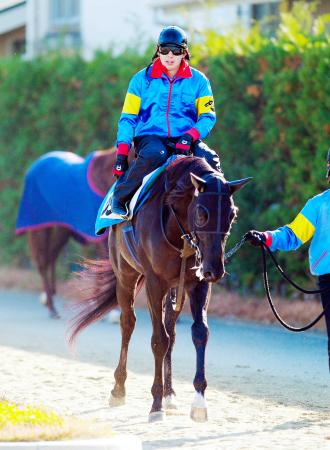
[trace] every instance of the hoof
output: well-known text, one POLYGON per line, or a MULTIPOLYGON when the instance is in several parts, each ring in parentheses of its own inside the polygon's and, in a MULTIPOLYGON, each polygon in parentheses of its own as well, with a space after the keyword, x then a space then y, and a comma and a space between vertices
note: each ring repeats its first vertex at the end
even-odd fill
POLYGON ((157 411, 155 412, 151 412, 149 415, 149 417, 148 422, 151 423, 164 421, 166 416, 164 411, 157 411))
POLYGON ((109 399, 109 406, 112 407, 116 407, 121 406, 125 404, 125 396, 121 397, 116 397, 112 395, 111 395, 109 399))
POLYGON ((47 301, 47 297, 46 292, 42 292, 39 297, 39 300, 42 305, 46 305, 47 301))
POLYGON ((50 310, 49 313, 49 317, 52 319, 60 319, 60 315, 58 314, 56 310, 50 310))
POLYGON ((192 406, 190 416, 193 421, 198 422, 205 422, 208 420, 207 413, 207 408, 193 407, 192 406))
POLYGON ((178 408, 178 406, 174 395, 169 395, 164 398, 164 405, 166 410, 177 410, 178 408))

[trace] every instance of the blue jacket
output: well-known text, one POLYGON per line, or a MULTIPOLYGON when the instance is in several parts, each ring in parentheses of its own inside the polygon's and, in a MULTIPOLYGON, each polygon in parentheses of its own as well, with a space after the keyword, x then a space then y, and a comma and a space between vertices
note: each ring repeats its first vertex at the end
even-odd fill
POLYGON ((209 134, 216 121, 213 96, 209 81, 203 73, 189 66, 184 59, 177 74, 172 81, 168 78, 159 59, 157 59, 148 70, 144 69, 138 72, 130 81, 118 127, 117 144, 124 143, 130 145, 134 136, 155 135, 162 137, 178 137, 194 128, 194 135, 202 139, 209 134))
POLYGON ((274 231, 266 231, 267 240, 266 242, 269 246, 271 250, 283 250, 287 251, 296 249, 312 238, 309 250, 309 254, 310 270, 313 275, 322 275, 330 273, 330 189, 320 194, 315 196, 308 201, 294 220, 289 224, 279 228, 274 231))

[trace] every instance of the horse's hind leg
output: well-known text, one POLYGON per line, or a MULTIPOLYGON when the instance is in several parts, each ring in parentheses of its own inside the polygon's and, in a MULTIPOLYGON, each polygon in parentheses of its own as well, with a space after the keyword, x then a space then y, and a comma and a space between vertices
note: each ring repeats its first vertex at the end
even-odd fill
POLYGON ((207 420, 207 406, 205 398, 205 390, 207 386, 207 383, 205 375, 205 352, 209 334, 207 320, 207 310, 209 298, 211 290, 210 285, 205 281, 195 283, 187 289, 188 294, 190 298, 190 303, 192 315, 194 321, 192 327, 192 338, 196 351, 196 372, 194 380, 195 393, 195 397, 191 407, 191 418, 198 422, 203 422, 207 420))
POLYGON ((165 304, 165 327, 167 332, 169 336, 169 346, 164 359, 164 393, 165 409, 177 409, 177 405, 175 401, 175 392, 172 385, 172 352, 175 341, 176 333, 175 329, 176 327, 176 322, 181 311, 183 306, 183 301, 179 311, 174 310, 177 293, 177 289, 171 288, 166 297, 165 304))
POLYGON ((115 385, 111 392, 111 396, 109 402, 110 406, 119 406, 125 403, 125 383, 127 376, 127 356, 129 343, 136 323, 136 318, 133 305, 134 304, 135 285, 139 275, 136 271, 129 276, 126 275, 124 282, 120 280, 117 281, 116 294, 118 303, 121 309, 120 322, 122 338, 120 356, 119 362, 114 374, 115 380, 115 385))
POLYGON ((57 315, 56 311, 52 307, 53 303, 52 296, 52 289, 48 274, 49 262, 49 245, 51 233, 51 228, 46 228, 44 229, 32 231, 28 233, 28 238, 30 250, 33 259, 41 277, 44 291, 46 295, 46 299, 45 304, 49 311, 51 317, 56 317, 57 315))
MULTIPOLYGON (((63 248, 67 243, 69 239, 71 234, 69 230, 63 227, 54 227, 51 232, 51 237, 49 245, 49 250, 48 257, 49 263, 48 272, 51 291, 53 297, 56 293, 56 261, 60 253, 63 248)), ((52 300, 51 306, 53 302, 52 300)))
MULTIPOLYGON (((58 242, 56 242, 56 238, 53 243, 52 228, 46 228, 44 229, 32 231, 28 233, 28 237, 29 245, 32 257, 37 267, 43 283, 43 288, 46 295, 46 300, 45 304, 47 307, 52 318, 58 318, 59 316, 53 304, 53 297, 55 289, 55 280, 54 275, 55 269, 54 265, 59 252, 68 239, 68 235, 64 240, 62 235, 58 242), (55 251, 52 255, 52 245, 55 251)), ((64 231, 68 234, 67 230, 64 231)))
POLYGON ((146 289, 148 297, 148 304, 152 321, 153 328, 153 332, 151 341, 151 345, 155 361, 155 371, 154 380, 151 391, 153 396, 153 402, 149 417, 149 422, 159 421, 164 419, 164 412, 162 406, 162 402, 164 393, 163 372, 163 368, 164 358, 169 346, 169 338, 165 328, 163 316, 163 299, 167 290, 167 286, 163 285, 157 277, 149 274, 146 280, 146 289))

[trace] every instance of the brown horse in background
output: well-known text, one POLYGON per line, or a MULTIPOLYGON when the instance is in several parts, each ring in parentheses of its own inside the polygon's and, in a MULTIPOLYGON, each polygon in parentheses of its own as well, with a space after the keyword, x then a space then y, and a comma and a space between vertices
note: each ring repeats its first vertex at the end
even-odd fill
POLYGON ((71 336, 71 343, 82 329, 99 319, 118 303, 121 309, 122 342, 119 363, 115 371, 115 385, 111 393, 110 405, 116 406, 124 403, 128 346, 135 326, 134 300, 143 280, 145 283, 153 329, 151 345, 155 361, 155 371, 152 389, 153 401, 148 421, 164 420, 163 400, 165 396, 165 406, 171 409, 174 392, 172 386, 171 354, 175 338, 175 322, 182 309, 183 303, 177 311, 171 311, 167 295, 165 318, 163 312, 167 292, 180 284, 182 233, 194 240, 196 255, 187 256, 184 274, 184 289, 189 298, 193 318, 192 337, 196 352, 195 396, 191 410, 192 420, 207 421, 207 409, 204 395, 207 384, 205 376, 205 351, 208 338, 207 310, 211 292, 211 284, 225 275, 224 254, 225 244, 237 211, 231 195, 245 185, 248 179, 228 183, 220 173, 214 171, 203 159, 195 157, 179 157, 160 175, 152 189, 151 197, 131 221, 113 226, 109 235, 109 252, 111 265, 106 261, 87 264, 87 273, 81 272, 82 278, 90 276, 94 281, 94 291, 79 302, 80 311, 74 319, 71 336), (128 241, 127 237, 128 233, 134 233, 128 241), (132 241, 136 244, 132 253, 132 241))
MULTIPOLYGON (((44 292, 41 297, 41 301, 45 304, 49 311, 50 316, 57 319, 59 316, 55 308, 53 298, 56 292, 56 262, 61 252, 71 237, 79 238, 79 233, 59 224, 55 226, 43 226, 35 230, 28 231, 28 241, 31 255, 41 277, 43 285, 44 292)), ((116 155, 115 148, 106 150, 97 151, 94 158, 91 173, 91 180, 100 193, 106 194, 115 181, 112 170, 116 155)), ((91 243, 96 246, 99 257, 106 257, 107 253, 107 246, 106 239, 97 241, 91 243)), ((131 161, 134 156, 134 150, 132 149, 129 157, 131 161)), ((90 217, 91 224, 95 223, 95 217, 90 217)), ((102 197, 100 197, 100 206, 102 201, 102 197)), ((79 241, 85 243, 83 238, 79 241)), ((81 199, 82 207, 84 199, 81 199)), ((67 186, 68 191, 71 186, 67 186)), ((59 172, 58 177, 62 176, 59 172)))

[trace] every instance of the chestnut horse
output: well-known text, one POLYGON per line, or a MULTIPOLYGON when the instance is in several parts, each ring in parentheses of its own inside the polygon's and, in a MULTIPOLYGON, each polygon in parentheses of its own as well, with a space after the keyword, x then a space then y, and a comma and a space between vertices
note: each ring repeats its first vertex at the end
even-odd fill
POLYGON ((128 346, 135 325, 134 300, 141 283, 145 283, 153 329, 151 344, 155 362, 154 380, 151 391, 153 398, 149 421, 164 420, 163 397, 167 408, 174 407, 171 368, 171 354, 175 338, 175 322, 183 306, 174 311, 167 300, 165 319, 163 313, 165 297, 169 289, 178 287, 180 282, 182 237, 183 233, 194 239, 196 254, 187 257, 184 275, 184 289, 189 298, 193 320, 192 338, 196 351, 195 397, 191 410, 192 420, 207 421, 207 409, 204 395, 207 384, 205 376, 205 351, 208 338, 207 311, 212 285, 224 275, 224 254, 225 244, 237 211, 231 195, 246 184, 249 179, 228 182, 203 159, 191 156, 177 158, 157 179, 148 202, 143 205, 131 222, 125 222, 113 226, 109 235, 109 252, 111 265, 107 260, 86 264, 86 273, 82 272, 81 276, 94 278, 94 293, 78 301, 79 312, 73 320, 70 339, 71 344, 81 330, 104 315, 118 302, 121 309, 121 325, 122 339, 119 363, 115 371, 115 384, 111 393, 110 406, 116 406, 124 403, 128 346), (129 247, 125 236, 132 228, 135 239, 135 256, 129 247))
MULTIPOLYGON (((99 256, 104 257, 107 255, 107 246, 106 239, 88 240, 83 236, 77 230, 69 228, 65 223, 61 224, 62 218, 60 217, 59 223, 55 225, 46 223, 34 228, 27 229, 28 239, 31 257, 37 268, 42 280, 44 292, 41 297, 42 301, 48 309, 51 318, 58 318, 59 316, 55 308, 53 298, 56 292, 56 281, 55 277, 56 269, 56 262, 58 257, 70 238, 72 237, 83 243, 93 243, 97 248, 99 256)), ((104 196, 115 181, 112 171, 112 167, 115 161, 115 147, 108 150, 103 150, 95 152, 89 175, 91 183, 95 186, 95 190, 99 193, 99 206, 103 201, 102 193, 104 196)), ((95 222, 95 217, 87 217, 92 228, 95 222)), ((134 156, 134 151, 130 151, 130 161, 134 156)), ((83 213, 84 199, 80 198, 83 213)), ((70 152, 56 152, 65 154, 70 156, 70 152)), ((61 176, 60 171, 57 175, 60 180, 61 176)), ((70 191, 70 184, 66 188, 70 191)), ((43 188, 47 191, 47 185, 43 188)))

